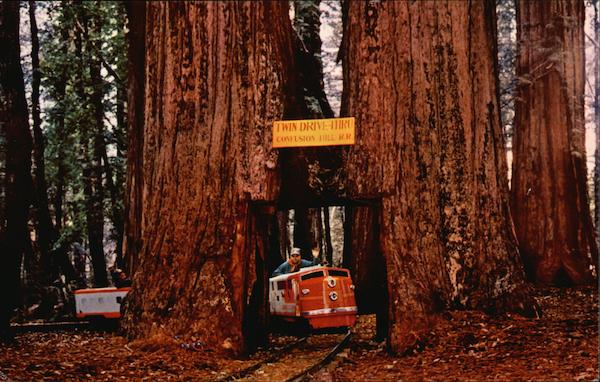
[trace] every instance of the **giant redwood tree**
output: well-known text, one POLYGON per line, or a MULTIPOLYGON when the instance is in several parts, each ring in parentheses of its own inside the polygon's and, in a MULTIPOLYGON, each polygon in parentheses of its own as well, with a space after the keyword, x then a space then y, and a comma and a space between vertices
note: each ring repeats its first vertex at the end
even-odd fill
POLYGON ((554 1, 518 1, 518 29, 519 52, 517 71, 520 80, 517 94, 514 141, 514 154, 511 197, 513 216, 520 248, 528 275, 537 282, 547 284, 590 283, 595 279, 590 265, 597 264, 597 248, 588 204, 584 115, 584 5, 582 0, 554 1))
POLYGON ((500 123, 495 60, 495 1, 390 2, 345 2, 344 83, 343 114, 356 117, 357 144, 348 149, 346 163, 348 196, 355 199, 381 199, 380 249, 386 263, 389 298, 388 343, 393 351, 402 351, 411 347, 429 331, 437 313, 446 308, 465 308, 492 311, 513 310, 532 314, 535 307, 525 282, 508 208, 507 166, 500 123))
POLYGON ((0 340, 9 334, 9 320, 18 300, 18 291, 20 284, 20 272, 21 260, 29 239, 27 223, 32 184, 30 177, 32 141, 28 123, 28 115, 22 69, 20 63, 19 24, 19 2, 0 1, 0 42, 3 52, 0 56, 0 148, 3 155, 0 156, 0 237, 0 288, 3 292, 0 302, 0 340))
POLYGON ((127 65, 128 69, 127 120, 128 139, 127 146, 127 178, 125 194, 123 249, 125 267, 129 273, 133 274, 137 260, 137 255, 141 250, 141 214, 142 192, 143 135, 145 92, 145 2, 125 2, 128 24, 127 42, 128 50, 128 60, 127 65))
MULTIPOLYGON (((123 326, 131 336, 140 337, 161 333, 194 336, 209 346, 241 352, 253 345, 248 340, 264 325, 266 305, 266 237, 258 210, 252 201, 274 201, 278 192, 278 156, 271 148, 270 126, 273 120, 295 116, 287 114, 293 102, 288 96, 292 94, 293 52, 287 2, 147 2, 145 15, 145 99, 143 113, 137 112, 144 117, 143 142, 137 141, 143 151, 142 169, 141 186, 142 195, 135 200, 141 203, 139 236, 129 249, 141 243, 131 292, 128 299, 123 326)), ((129 189, 130 200, 137 191, 129 189)), ((129 210, 129 219, 137 212, 129 210)))

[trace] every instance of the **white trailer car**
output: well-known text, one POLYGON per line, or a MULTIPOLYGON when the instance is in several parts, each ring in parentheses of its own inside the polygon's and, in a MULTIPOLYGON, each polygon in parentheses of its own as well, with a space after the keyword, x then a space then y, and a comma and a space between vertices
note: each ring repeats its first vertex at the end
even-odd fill
POLYGON ((120 318, 120 310, 123 299, 129 291, 129 287, 122 288, 109 287, 105 288, 99 288, 81 289, 74 292, 75 298, 76 318, 97 318, 101 317, 108 318, 120 318))

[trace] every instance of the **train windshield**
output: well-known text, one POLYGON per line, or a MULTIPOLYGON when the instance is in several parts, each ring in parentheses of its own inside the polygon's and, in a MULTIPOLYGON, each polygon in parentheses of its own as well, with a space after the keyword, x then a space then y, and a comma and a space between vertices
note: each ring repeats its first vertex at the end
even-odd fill
POLYGON ((346 271, 338 270, 329 270, 328 272, 330 276, 348 277, 348 273, 346 271))
POLYGON ((315 272, 309 273, 300 277, 303 280, 307 280, 309 279, 323 277, 324 275, 323 271, 319 271, 315 272))

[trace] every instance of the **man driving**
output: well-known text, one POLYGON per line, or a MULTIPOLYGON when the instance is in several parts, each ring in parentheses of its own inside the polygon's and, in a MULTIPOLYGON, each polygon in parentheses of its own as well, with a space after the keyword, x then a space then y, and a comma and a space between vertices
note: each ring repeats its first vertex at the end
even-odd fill
POLYGON ((302 268, 320 264, 319 263, 318 257, 320 252, 313 250, 312 252, 313 258, 312 262, 307 260, 301 259, 301 249, 296 247, 291 250, 291 253, 289 259, 283 263, 273 272, 272 277, 284 274, 296 272, 302 268))

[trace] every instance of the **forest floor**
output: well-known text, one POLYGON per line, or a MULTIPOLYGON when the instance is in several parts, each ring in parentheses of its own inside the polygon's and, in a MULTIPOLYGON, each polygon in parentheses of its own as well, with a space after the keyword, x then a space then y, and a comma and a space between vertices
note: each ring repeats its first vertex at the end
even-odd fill
MULTIPOLYGON (((433 331, 429 341, 419 351, 403 356, 392 356, 386 353, 384 344, 372 341, 375 331, 374 316, 360 316, 349 347, 336 357, 329 367, 313 378, 320 381, 402 381, 423 380, 456 381, 468 380, 495 381, 586 381, 598 379, 598 292, 596 288, 536 288, 534 294, 544 313, 541 319, 527 319, 512 315, 492 317, 479 312, 450 312, 443 323, 433 331)), ((137 342, 130 342, 115 333, 99 331, 61 331, 46 333, 19 333, 12 345, 0 345, 0 381, 130 381, 209 381, 223 375, 248 366, 269 355, 268 349, 257 353, 247 359, 236 360, 219 356, 197 343, 183 343, 175 338, 158 338, 137 342)), ((272 342, 285 342, 287 337, 275 337, 272 342)))

